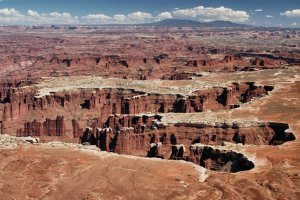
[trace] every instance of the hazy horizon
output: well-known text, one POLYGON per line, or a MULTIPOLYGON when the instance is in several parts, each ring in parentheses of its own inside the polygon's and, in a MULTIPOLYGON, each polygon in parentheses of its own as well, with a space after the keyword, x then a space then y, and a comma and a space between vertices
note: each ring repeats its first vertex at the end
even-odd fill
POLYGON ((262 2, 257 0, 248 2, 233 0, 168 0, 160 1, 156 0, 151 1, 124 0, 120 2, 116 0, 86 0, 84 1, 80 0, 74 1, 68 0, 62 1, 12 0, 0 0, 0 25, 35 25, 58 24, 82 25, 95 24, 99 25, 104 24, 134 24, 155 22, 167 19, 186 19, 204 22, 218 20, 226 21, 257 26, 272 27, 282 26, 283 27, 291 27, 300 28, 300 3, 293 0, 287 0, 283 2, 280 0, 266 0, 262 2))

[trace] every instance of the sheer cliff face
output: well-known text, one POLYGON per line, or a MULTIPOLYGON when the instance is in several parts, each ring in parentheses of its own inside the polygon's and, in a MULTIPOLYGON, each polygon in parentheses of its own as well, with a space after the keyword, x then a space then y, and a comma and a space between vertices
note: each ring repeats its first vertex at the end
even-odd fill
POLYGON ((255 165, 242 154, 222 147, 227 143, 258 146, 263 145, 279 145, 285 142, 295 140, 294 134, 288 131, 288 124, 280 123, 255 123, 248 125, 235 123, 231 124, 221 123, 217 125, 201 124, 185 124, 165 125, 158 120, 162 117, 158 115, 136 115, 132 116, 126 115, 111 115, 106 124, 109 128, 98 129, 87 128, 80 139, 83 144, 87 142, 98 147, 102 150, 115 152, 121 154, 125 154, 179 160, 186 160, 202 166, 212 170, 234 172, 252 169, 255 165))
MULTIPOLYGON (((243 83, 239 84, 235 83, 225 88, 217 87, 196 91, 191 95, 184 96, 180 95, 156 94, 141 92, 133 90, 119 89, 82 89, 78 91, 61 92, 57 92, 37 98, 37 90, 33 87, 20 87, 12 89, 2 88, 1 96, 2 100, 2 133, 14 135, 31 135, 40 136, 44 135, 51 136, 65 136, 77 137, 82 134, 82 130, 86 127, 91 126, 95 128, 103 128, 110 115, 119 114, 133 115, 147 113, 167 113, 171 112, 178 113, 183 113, 200 112, 209 110, 213 111, 231 109, 250 101, 254 98, 263 96, 273 89, 272 87, 255 86, 255 83, 243 83)), ((125 124, 124 127, 131 127, 125 124)))

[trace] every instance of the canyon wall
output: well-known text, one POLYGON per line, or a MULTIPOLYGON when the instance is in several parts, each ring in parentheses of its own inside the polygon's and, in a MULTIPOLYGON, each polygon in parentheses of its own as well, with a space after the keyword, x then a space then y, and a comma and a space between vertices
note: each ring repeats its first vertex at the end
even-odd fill
MULTIPOLYGON (((19 134, 20 136, 33 134, 36 135, 73 135, 75 138, 82 134, 82 130, 87 126, 103 127, 111 114, 126 114, 133 115, 145 113, 167 113, 171 112, 178 113, 183 113, 200 112, 209 110, 213 111, 217 110, 237 108, 240 104, 245 103, 256 97, 262 97, 274 88, 270 86, 256 86, 253 82, 248 83, 234 83, 227 87, 216 87, 195 91, 190 95, 185 96, 181 95, 161 94, 147 93, 139 91, 122 89, 78 89, 77 91, 65 92, 56 92, 46 96, 38 97, 38 91, 33 87, 17 87, 7 90, 3 89, 1 108, 2 133, 13 135, 19 134), (56 120, 62 120, 62 123, 56 122, 62 126, 56 130, 64 130, 66 133, 47 131, 47 126, 42 124, 46 124, 56 120), (42 128, 31 128, 33 127, 40 127, 42 128), (28 131, 33 129, 36 131, 28 131)), ((52 130, 54 125, 48 125, 52 130)))

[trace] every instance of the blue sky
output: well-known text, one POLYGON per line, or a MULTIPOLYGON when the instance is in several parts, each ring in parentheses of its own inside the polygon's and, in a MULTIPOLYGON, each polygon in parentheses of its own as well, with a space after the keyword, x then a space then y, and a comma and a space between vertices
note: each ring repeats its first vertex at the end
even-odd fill
POLYGON ((191 19, 201 21, 224 20, 261 26, 271 26, 300 27, 300 0, 143 0, 50 0, 0 0, 0 24, 96 24, 119 23, 140 23, 157 21, 170 18, 191 19))

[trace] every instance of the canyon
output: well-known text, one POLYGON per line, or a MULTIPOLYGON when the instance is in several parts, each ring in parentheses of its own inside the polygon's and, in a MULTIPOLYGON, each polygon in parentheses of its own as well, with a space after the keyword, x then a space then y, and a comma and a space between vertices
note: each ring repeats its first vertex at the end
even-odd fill
POLYGON ((299 32, 282 30, 270 31, 189 28, 163 27, 124 27, 120 29, 115 27, 89 28, 84 26, 73 29, 63 26, 56 28, 49 26, 42 28, 18 26, 14 27, 0 27, 1 44, 0 61, 0 199, 7 199, 63 199, 67 198, 76 199, 155 199, 159 198, 190 199, 197 198, 220 199, 249 199, 253 198, 278 199, 296 199, 299 195, 299 154, 300 112, 299 101, 300 97, 299 32), (247 39, 253 41, 253 46, 247 43, 247 39), (19 187, 20 191, 13 190, 12 186, 19 187))
MULTIPOLYGON (((3 91, 2 100, 4 104, 1 125, 1 131, 5 134, 10 134, 22 137, 31 136, 35 137, 44 136, 68 136, 79 140, 83 144, 95 145, 102 150, 122 154, 173 159, 180 159, 194 162, 199 165, 202 153, 195 158, 194 152, 199 152, 198 148, 192 151, 192 145, 197 143, 206 144, 221 145, 225 142, 231 142, 247 144, 280 144, 286 141, 295 139, 293 134, 285 135, 282 130, 279 134, 275 131, 288 129, 288 125, 270 125, 278 128, 272 131, 268 126, 264 130, 264 125, 251 127, 254 132, 249 134, 249 130, 241 128, 237 124, 230 128, 224 123, 221 130, 217 127, 211 127, 201 124, 194 126, 179 124, 172 126, 167 126, 160 122, 161 117, 158 113, 187 113, 224 110, 234 109, 247 102, 265 96, 275 88, 271 86, 256 86, 254 82, 233 83, 227 87, 220 87, 214 86, 193 91, 189 95, 179 94, 161 94, 118 88, 104 89, 83 89, 66 93, 61 91, 55 92, 51 91, 48 95, 42 96, 38 90, 40 86, 24 87, 3 91), (54 118, 50 115, 46 118, 49 110, 61 110, 64 114, 58 115, 54 118), (27 121, 29 116, 37 116, 33 121, 27 121), (23 127, 19 128, 15 125, 23 123, 23 127), (190 149, 185 151, 182 149, 190 149)), ((230 160, 239 160, 235 152, 224 152, 218 157, 223 158, 230 154, 230 160)), ((247 161, 251 167, 245 167, 247 170, 254 167, 253 162, 247 161)), ((215 153, 204 160, 211 160, 215 153)), ((169 93, 173 93, 177 90, 169 89, 169 93)), ((232 171, 230 164, 227 170, 232 171)), ((87 77, 87 81, 95 81, 87 77)), ((201 160, 201 166, 209 166, 204 165, 201 160)), ((108 83, 111 80, 103 80, 108 83)), ((65 84, 69 81, 64 79, 65 84)), ((207 152, 205 148, 201 150, 207 152)))

